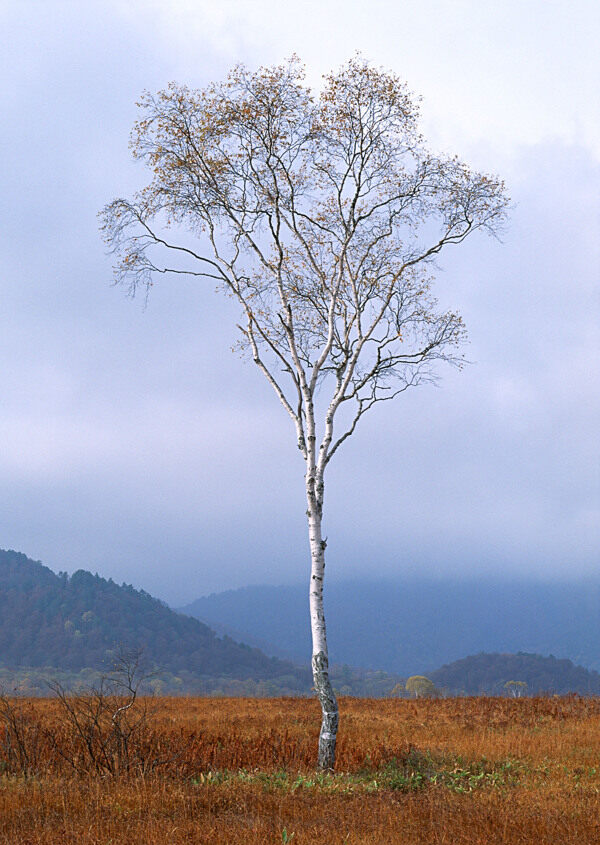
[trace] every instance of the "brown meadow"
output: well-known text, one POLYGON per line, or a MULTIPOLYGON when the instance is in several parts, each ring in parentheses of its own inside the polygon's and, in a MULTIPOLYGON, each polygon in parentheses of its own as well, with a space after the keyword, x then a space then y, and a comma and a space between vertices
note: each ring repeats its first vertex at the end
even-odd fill
POLYGON ((149 710, 128 751, 127 766, 97 766, 53 699, 10 702, 19 716, 23 746, 20 758, 8 725, 0 727, 0 842, 12 845, 158 843, 388 843, 481 843, 600 843, 600 699, 568 698, 473 698, 436 700, 342 699, 336 774, 314 774, 320 717, 318 701, 311 699, 257 699, 161 698, 149 702, 149 710))

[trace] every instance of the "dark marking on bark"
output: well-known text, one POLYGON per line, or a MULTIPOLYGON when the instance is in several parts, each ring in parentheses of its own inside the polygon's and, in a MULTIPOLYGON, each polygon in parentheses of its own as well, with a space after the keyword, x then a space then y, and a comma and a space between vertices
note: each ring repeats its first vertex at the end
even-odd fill
POLYGON ((339 714, 337 700, 330 681, 328 669, 328 658, 324 652, 320 652, 312 657, 313 681, 321 705, 322 715, 322 723, 319 737, 318 764, 320 769, 333 771, 335 764, 335 749, 339 718, 339 714))

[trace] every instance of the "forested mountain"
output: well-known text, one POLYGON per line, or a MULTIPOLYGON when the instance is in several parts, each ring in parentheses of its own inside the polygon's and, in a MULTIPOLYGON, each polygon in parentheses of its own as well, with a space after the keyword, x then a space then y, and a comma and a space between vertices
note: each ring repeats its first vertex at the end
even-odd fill
POLYGON ((17 552, 0 550, 0 666, 15 669, 21 667, 54 667, 75 671, 85 668, 108 669, 114 647, 143 648, 146 662, 177 675, 185 673, 196 678, 212 677, 261 680, 276 679, 280 687, 302 690, 309 689, 309 673, 286 662, 265 655, 257 649, 238 643, 227 637, 220 638, 202 622, 175 612, 147 593, 80 570, 69 577, 64 573, 57 575, 48 568, 17 552))
POLYGON ((543 693, 567 694, 571 692, 600 695, 600 674, 574 665, 570 660, 524 653, 512 654, 481 654, 467 657, 442 667, 428 676, 438 688, 445 689, 451 693, 504 695, 512 693, 516 695, 543 693))
MULTIPOLYGON (((326 589, 326 613, 331 662, 383 670, 403 676, 430 672, 467 654, 484 652, 552 654, 600 671, 600 582, 572 583, 506 582, 486 580, 398 579, 394 581, 328 582, 326 589)), ((310 653, 307 587, 299 586, 251 587, 211 595, 188 605, 184 610, 211 625, 217 625, 220 633, 236 630, 236 637, 259 646, 268 653, 300 660, 310 653)))
MULTIPOLYGON (((328 608, 335 685, 342 693, 368 695, 388 694, 401 675, 426 674, 437 686, 452 692, 504 694, 506 681, 523 682, 514 692, 600 693, 600 676, 566 660, 523 652, 533 642, 546 644, 541 650, 559 655, 587 653, 592 664, 600 639, 595 592, 581 588, 520 587, 505 585, 502 589, 453 583, 416 582, 406 585, 330 584, 328 608), (355 671, 349 665, 360 665, 371 671, 355 671), (467 652, 481 652, 462 659, 467 652), (482 647, 496 653, 481 653, 482 647)), ((163 670, 171 679, 166 688, 232 694, 268 694, 310 691, 310 672, 216 633, 203 622, 174 611, 145 592, 80 570, 71 576, 56 573, 20 553, 0 550, 0 682, 8 669, 52 667, 74 673, 86 669, 107 670, 115 647, 143 648, 146 662, 163 670), (181 687, 169 686, 175 675, 181 680, 181 687)), ((240 640, 256 631, 278 643, 277 651, 290 654, 307 666, 310 650, 308 616, 304 588, 260 588, 232 591, 203 599, 187 609, 203 615, 207 622, 235 630, 240 640)))

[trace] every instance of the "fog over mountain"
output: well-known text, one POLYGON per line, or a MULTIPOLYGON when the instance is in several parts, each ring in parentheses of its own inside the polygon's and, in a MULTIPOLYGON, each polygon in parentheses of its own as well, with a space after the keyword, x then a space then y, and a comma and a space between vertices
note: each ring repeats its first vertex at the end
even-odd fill
MULTIPOLYGON (((441 665, 481 652, 528 652, 568 659, 589 669, 600 670, 600 580, 558 584, 527 581, 424 579, 409 580, 333 582, 328 585, 326 612, 331 661, 405 675, 425 673, 438 669, 441 665)), ((182 609, 222 632, 227 632, 272 654, 302 660, 310 653, 307 589, 302 586, 255 586, 200 598, 182 609)))

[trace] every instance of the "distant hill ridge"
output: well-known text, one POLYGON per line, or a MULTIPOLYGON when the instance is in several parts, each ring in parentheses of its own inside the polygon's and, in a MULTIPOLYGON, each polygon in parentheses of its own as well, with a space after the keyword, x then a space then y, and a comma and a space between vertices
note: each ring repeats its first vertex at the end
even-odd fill
POLYGON ((522 652, 515 654, 490 654, 482 653, 464 658, 442 667, 427 676, 438 688, 445 689, 454 694, 481 695, 501 695, 505 694, 526 695, 549 693, 563 695, 573 692, 586 695, 600 695, 600 674, 575 665, 569 659, 558 659, 552 655, 546 657, 522 652))
POLYGON ((85 668, 108 669, 112 650, 120 644, 130 648, 143 647, 146 662, 176 674, 185 672, 197 677, 218 677, 242 679, 283 679, 287 688, 303 690, 309 687, 309 673, 286 661, 268 657, 257 649, 238 643, 227 637, 221 639, 206 625, 196 619, 177 613, 144 591, 125 585, 120 585, 80 569, 70 577, 63 573, 57 575, 48 568, 18 552, 0 550, 0 665, 8 668, 48 666, 77 671, 85 668))
MULTIPOLYGON (((468 654, 523 652, 567 658, 590 669, 600 670, 600 581, 553 583, 475 579, 435 579, 398 577, 394 580, 329 581, 326 588, 325 605, 331 663, 382 670, 402 676, 431 672, 468 654)), ((260 646, 267 653, 298 660, 310 653, 307 591, 305 585, 245 587, 200 598, 181 610, 219 628, 220 633, 236 631, 236 637, 260 646)))

